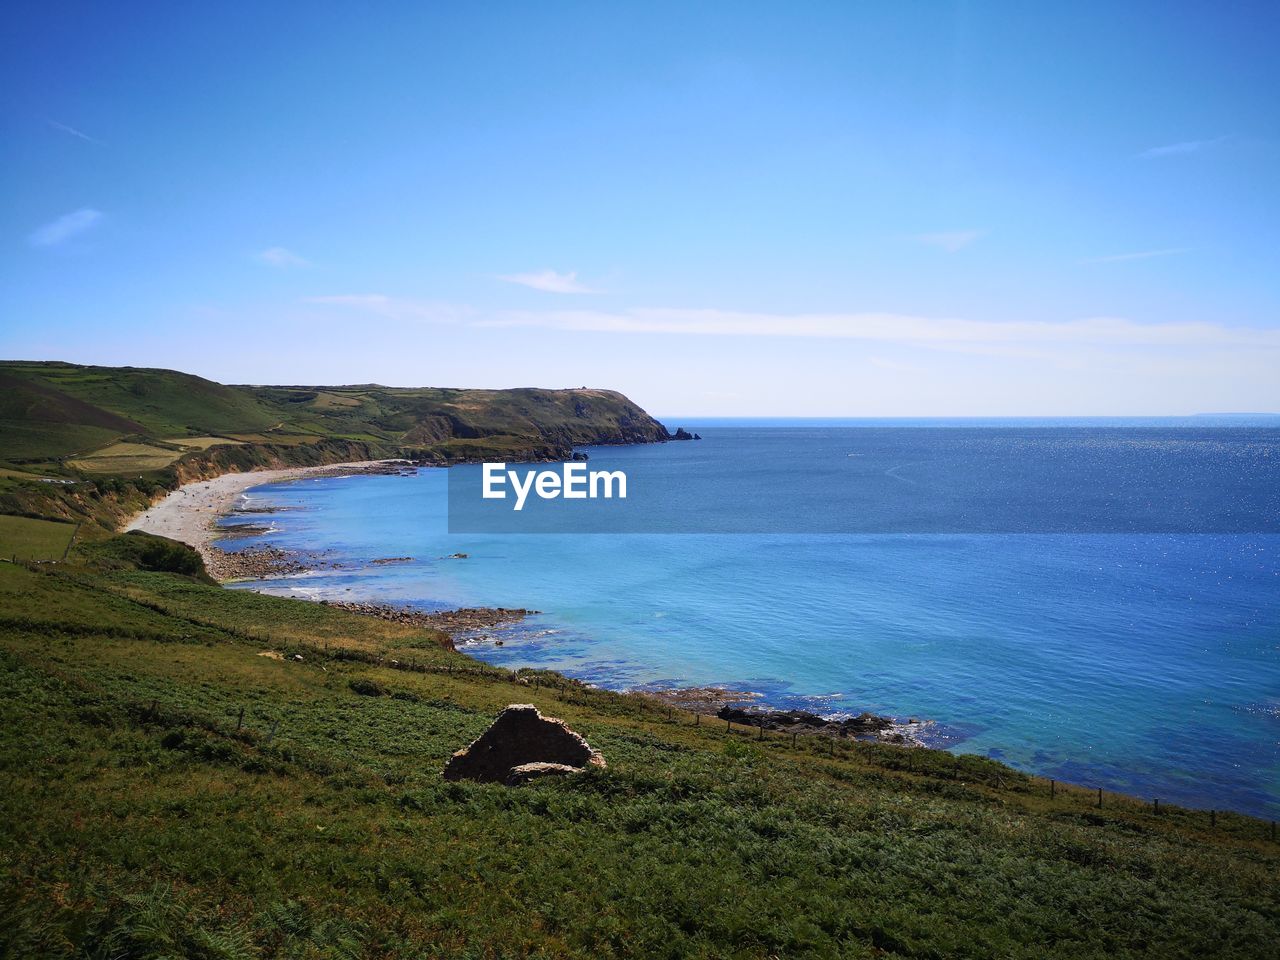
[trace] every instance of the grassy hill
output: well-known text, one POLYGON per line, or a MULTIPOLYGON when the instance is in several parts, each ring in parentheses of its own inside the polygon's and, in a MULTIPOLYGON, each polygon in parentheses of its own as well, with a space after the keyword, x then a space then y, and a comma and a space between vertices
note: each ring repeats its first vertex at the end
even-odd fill
POLYGON ((621 394, 605 390, 392 388, 380 386, 227 386, 177 371, 123 367, 90 367, 58 362, 4 361, 0 363, 0 514, 24 514, 51 519, 87 520, 99 531, 107 530, 157 493, 187 480, 234 470, 396 457, 439 463, 485 459, 538 460, 567 458, 575 445, 668 440, 668 430, 621 394))
POLYGON ((461 657, 438 632, 316 605, 216 587, 191 549, 158 537, 110 534, 116 521, 181 480, 236 469, 401 455, 436 460, 564 456, 575 443, 665 439, 667 431, 619 394, 603 391, 393 389, 377 386, 226 386, 168 371, 9 362, 0 368, 0 640, 0 956, 113 958, 544 957, 1271 957, 1280 934, 1280 852, 1270 825, 1245 817, 1151 806, 1134 799, 1050 785, 982 757, 728 729, 647 699, 595 690, 550 673, 505 671, 461 657), (441 766, 511 702, 531 702, 579 730, 608 758, 608 769, 516 788, 443 781, 441 766), (68 554, 69 519, 85 521, 68 554))
POLYGON ((513 674, 454 654, 432 632, 306 603, 217 588, 202 581, 194 554, 158 538, 129 535, 82 548, 69 564, 35 567, 0 563, 0 809, 0 952, 7 956, 248 958, 253 957, 1271 957, 1280 931, 1280 852, 1259 820, 1146 805, 1127 798, 1061 790, 988 760, 886 746, 735 732, 644 699, 599 691, 547 674, 513 674), (569 723, 606 754, 608 769, 519 788, 442 781, 441 765, 510 702, 529 702, 569 723))

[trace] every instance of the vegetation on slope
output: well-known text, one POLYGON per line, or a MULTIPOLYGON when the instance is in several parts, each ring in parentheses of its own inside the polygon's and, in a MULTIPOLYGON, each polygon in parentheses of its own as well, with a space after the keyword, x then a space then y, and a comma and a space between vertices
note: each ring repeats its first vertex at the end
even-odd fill
POLYGON ((575 445, 659 441, 670 438, 665 428, 620 393, 602 390, 477 390, 426 388, 274 386, 227 386, 176 371, 134 368, 87 367, 67 363, 0 361, 0 513, 90 521, 89 535, 113 529, 120 519, 144 506, 157 493, 189 480, 229 471, 382 458, 404 458, 441 464, 484 459, 541 460, 569 458, 575 445))
POLYGON ((15 560, 61 560, 71 541, 75 528, 74 524, 25 517, 0 515, 0 558, 15 560))
POLYGON ((1165 808, 1158 814, 1131 799, 1071 792, 1050 798, 1047 784, 985 759, 867 744, 829 744, 725 729, 644 699, 593 690, 548 674, 513 674, 459 657, 434 633, 317 605, 212 587, 195 576, 139 570, 140 563, 179 568, 184 547, 130 534, 84 548, 75 563, 34 567, 0 563, 0 808, 0 953, 13 956, 182 957, 688 957, 847 956, 975 957, 1270 956, 1280 929, 1279 852, 1258 820, 1165 808), (528 702, 567 721, 607 755, 609 769, 514 789, 442 781, 441 765, 510 702, 528 702))

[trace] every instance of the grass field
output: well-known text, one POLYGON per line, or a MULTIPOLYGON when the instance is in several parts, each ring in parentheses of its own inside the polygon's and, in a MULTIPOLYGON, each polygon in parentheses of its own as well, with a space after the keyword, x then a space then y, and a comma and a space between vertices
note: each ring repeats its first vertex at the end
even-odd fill
POLYGON ((360 407, 366 398, 362 395, 345 394, 330 392, 320 392, 312 402, 313 406, 323 409, 360 407))
POLYGON ((209 436, 205 437, 182 437, 166 438, 166 442, 190 449, 204 450, 214 446, 226 444, 235 445, 241 442, 227 437, 218 437, 209 436))
POLYGON ((236 440, 241 443, 251 443, 293 446, 313 442, 317 439, 317 434, 291 434, 277 433, 265 434, 236 434, 236 440))
POLYGON ((17 470, 4 467, 0 467, 0 477, 4 477, 25 480, 32 480, 40 478, 43 475, 38 471, 17 470))
POLYGON ((162 469, 179 458, 183 451, 178 449, 168 449, 143 443, 129 442, 118 442, 88 454, 67 461, 69 466, 87 473, 104 474, 134 473, 162 469))
POLYGON ((75 530, 75 524, 49 521, 18 516, 0 515, 0 558, 9 559, 15 557, 20 560, 54 560, 61 559, 75 530))
MULTIPOLYGON (((1049 797, 1048 784, 985 759, 890 747, 735 733, 645 700, 594 690, 545 674, 512 674, 448 652, 430 632, 301 602, 221 589, 165 573, 26 568, 0 565, 0 862, 0 952, 15 956, 226 957, 1271 957, 1280 927, 1280 852, 1258 820, 1163 808, 1108 795, 1102 811, 1083 790, 1049 797), (517 789, 442 781, 441 765, 510 702, 531 702, 582 732, 608 759, 608 769, 517 789)), ((96 544, 99 558, 138 554, 136 541, 131 552, 96 544)))

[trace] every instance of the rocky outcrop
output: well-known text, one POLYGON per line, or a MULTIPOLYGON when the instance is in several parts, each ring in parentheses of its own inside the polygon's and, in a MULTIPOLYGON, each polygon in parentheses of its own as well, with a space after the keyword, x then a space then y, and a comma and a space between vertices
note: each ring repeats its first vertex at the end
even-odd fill
POLYGON ((829 736, 876 740, 883 742, 914 746, 924 746, 921 736, 931 723, 913 718, 904 722, 867 712, 841 719, 829 719, 808 711, 742 707, 733 705, 724 705, 715 713, 720 719, 746 726, 787 733, 813 733, 829 736))
POLYGON ((545 762, 533 762, 516 766, 511 769, 503 783, 507 786, 519 786, 537 779, 553 776, 564 776, 581 772, 581 768, 565 764, 545 762))
POLYGON ((224 550, 212 545, 204 553, 205 566, 209 574, 219 581, 246 579, 265 579, 289 576, 306 572, 321 564, 316 559, 300 553, 268 545, 234 552, 224 550))
POLYGON ((460 780, 517 785, 540 777, 577 773, 589 767, 605 767, 604 757, 560 719, 545 717, 531 704, 512 704, 505 708, 485 733, 467 747, 454 753, 445 766, 443 775, 446 780, 460 780))

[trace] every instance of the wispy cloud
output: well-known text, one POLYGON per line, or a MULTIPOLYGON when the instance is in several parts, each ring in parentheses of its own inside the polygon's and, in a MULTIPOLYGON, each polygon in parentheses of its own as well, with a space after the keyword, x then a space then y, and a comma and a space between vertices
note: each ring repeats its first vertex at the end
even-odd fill
POLYGON ((96 145, 104 145, 103 141, 89 135, 71 126, 59 122, 50 118, 46 118, 46 122, 51 128, 68 135, 96 145))
POLYGON ((1226 141, 1227 137, 1221 136, 1214 139, 1185 141, 1154 147, 1141 152, 1137 155, 1143 159, 1155 159, 1190 154, 1219 145, 1226 141))
POLYGON ((573 310, 547 310, 483 312, 474 308, 372 294, 307 298, 306 302, 340 307, 401 320, 423 320, 433 322, 463 322, 479 328, 528 327, 580 332, 714 336, 823 338, 899 344, 967 352, 1003 352, 1056 345, 1091 347, 1244 347, 1280 349, 1280 329, 1233 327, 1210 323, 1172 323, 1140 324, 1124 318, 1098 317, 1064 321, 1020 321, 998 322, 885 313, 822 313, 800 314, 756 313, 712 309, 636 308, 617 311, 573 310))
POLYGON ((985 231, 975 230, 955 230, 929 233, 916 235, 914 239, 923 244, 941 249, 949 253, 955 253, 972 245, 984 235, 985 231))
POLYGON ((541 271, 498 276, 502 281, 527 287, 544 292, 564 294, 588 294, 598 292, 577 281, 577 272, 559 273, 553 270, 541 271))
POLYGON ((315 296, 304 298, 303 303, 340 308, 399 321, 409 320, 438 323, 457 323, 471 316, 476 312, 467 306, 395 297, 383 294, 365 294, 315 296))
POLYGON ((907 374, 921 374, 925 372, 924 368, 915 364, 911 364, 879 356, 869 356, 866 361, 871 365, 894 373, 907 374))
POLYGON ((1080 261, 1087 264, 1131 261, 1148 259, 1180 254, 1189 252, 1191 248, 1164 248, 1090 258, 1080 261))
POLYGON ((1021 321, 999 322, 880 313, 770 314, 703 309, 667 309, 640 308, 615 312, 587 311, 520 311, 479 321, 484 326, 546 326, 567 330, 630 333, 660 333, 694 335, 811 337, 927 345, 1034 344, 1131 345, 1138 346, 1217 345, 1247 345, 1280 348, 1280 329, 1229 327, 1207 323, 1139 324, 1123 318, 1099 317, 1065 321, 1021 321))
POLYGON ((257 260, 267 265, 281 269, 297 268, 311 266, 310 261, 284 247, 275 246, 262 250, 254 256, 257 260))
POLYGON ((33 247, 45 248, 58 246, 92 229, 102 220, 104 215, 98 210, 90 208, 81 208, 43 225, 29 235, 28 241, 33 247))

